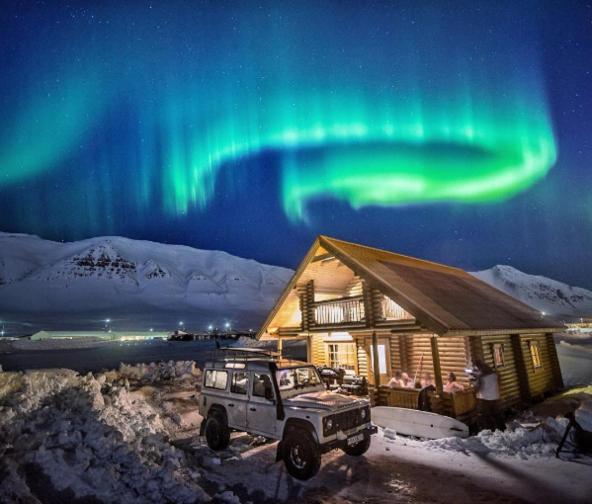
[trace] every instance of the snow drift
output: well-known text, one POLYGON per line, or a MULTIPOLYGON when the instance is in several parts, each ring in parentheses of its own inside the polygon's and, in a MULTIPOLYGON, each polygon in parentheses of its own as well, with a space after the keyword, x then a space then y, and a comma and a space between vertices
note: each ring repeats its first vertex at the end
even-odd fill
POLYGON ((196 372, 192 362, 122 367, 119 372, 82 376, 71 370, 34 371, 23 373, 0 373, 0 455, 3 477, 0 486, 0 502, 39 502, 36 496, 36 484, 45 497, 51 495, 54 500, 66 502, 85 496, 92 496, 104 502, 164 502, 187 503, 207 501, 209 497, 200 486, 201 473, 185 461, 185 455, 168 441, 174 421, 155 403, 150 403, 141 392, 130 391, 128 379, 154 381, 194 380, 196 372))

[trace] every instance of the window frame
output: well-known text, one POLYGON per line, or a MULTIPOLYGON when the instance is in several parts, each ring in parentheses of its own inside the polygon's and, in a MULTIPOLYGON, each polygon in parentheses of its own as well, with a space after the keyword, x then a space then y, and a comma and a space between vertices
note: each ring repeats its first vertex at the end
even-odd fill
POLYGON ((504 345, 503 343, 492 343, 491 349, 494 366, 496 369, 505 366, 504 345), (499 364, 498 361, 498 356, 499 358, 499 364))
POLYGON ((249 372, 245 370, 235 370, 232 374, 231 382, 230 387, 230 392, 234 394, 240 395, 244 395, 244 396, 248 395, 250 382, 249 372), (241 373, 246 379, 246 384, 244 390, 240 391, 236 389, 236 382, 235 378, 241 373))
POLYGON ((273 397, 271 400, 265 396, 265 391, 262 395, 255 392, 256 376, 267 376, 269 379, 271 384, 273 384, 272 378, 269 372, 258 372, 254 371, 256 372, 252 372, 251 395, 252 398, 255 397, 267 400, 267 401, 271 401, 275 400, 275 392, 272 385, 272 391, 273 397))
POLYGON ((227 370, 217 369, 207 369, 204 374, 204 388, 215 390, 219 390, 224 391, 228 388, 228 374, 229 374, 227 370), (213 381, 213 385, 207 385, 208 379, 208 375, 212 374, 216 374, 218 373, 223 373, 226 377, 224 387, 220 387, 215 385, 218 381, 216 376, 213 381))
POLYGON ((338 342, 327 342, 326 345, 327 365, 332 368, 341 368, 347 371, 353 371, 357 374, 357 347, 355 343, 350 341, 342 342, 336 341, 338 342), (346 362, 341 362, 340 356, 346 355, 346 362), (339 349, 339 345, 346 346, 347 350, 339 349), (331 347, 336 347, 333 351, 331 347))
POLYGON ((543 367, 543 363, 542 363, 540 343, 538 340, 529 340, 529 350, 533 367, 535 371, 543 367))

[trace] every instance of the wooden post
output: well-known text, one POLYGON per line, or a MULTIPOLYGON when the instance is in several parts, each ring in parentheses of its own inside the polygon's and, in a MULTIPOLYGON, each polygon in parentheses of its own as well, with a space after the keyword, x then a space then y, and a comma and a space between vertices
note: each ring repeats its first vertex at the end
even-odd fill
POLYGON ((529 385, 528 374, 524 353, 522 347, 520 334, 511 334, 510 336, 512 349, 514 354, 515 370, 518 380, 521 401, 528 401, 532 399, 531 397, 529 385))
POLYGON ((310 334, 306 336, 307 356, 307 362, 312 362, 312 338, 310 334))
POLYGON ((283 341, 281 337, 281 336, 278 335, 278 343, 277 347, 280 359, 282 357, 283 347, 283 341))
POLYGON ((372 301, 372 290, 366 282, 367 281, 362 280, 362 290, 364 306, 365 317, 365 321, 366 327, 370 328, 374 327, 375 322, 374 309, 372 301))
POLYGON ((372 343, 373 365, 374 382, 377 392, 380 385, 380 371, 379 366, 378 343, 378 339, 377 335, 374 330, 372 333, 372 343))
POLYGON ((438 394, 443 394, 443 384, 441 368, 439 352, 438 347, 437 336, 432 336, 430 339, 432 356, 434 371, 434 375, 435 379, 436 387, 438 394))

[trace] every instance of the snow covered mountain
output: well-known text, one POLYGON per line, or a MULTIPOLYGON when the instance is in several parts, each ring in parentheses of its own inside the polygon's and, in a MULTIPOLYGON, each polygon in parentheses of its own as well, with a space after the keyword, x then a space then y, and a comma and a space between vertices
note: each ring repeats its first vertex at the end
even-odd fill
POLYGON ((544 277, 524 273, 510 266, 498 265, 490 269, 472 273, 475 276, 502 291, 540 311, 557 318, 572 318, 592 315, 592 291, 577 287, 573 287, 561 282, 544 277))
MULTIPOLYGON (((103 329, 105 319, 110 318, 113 330, 150 328, 170 330, 182 320, 187 329, 203 329, 210 324, 221 326, 226 321, 241 327, 254 326, 260 323, 293 273, 290 269, 266 265, 218 251, 199 250, 189 247, 134 240, 120 237, 101 237, 66 243, 47 241, 35 236, 0 232, 0 319, 9 332, 24 333, 40 329, 103 329)), ((592 292, 540 276, 526 274, 509 266, 498 265, 488 270, 472 273, 480 279, 541 311, 559 318, 592 315, 592 292)))
POLYGON ((261 321, 293 273, 290 269, 266 265, 218 251, 199 250, 189 247, 134 240, 120 237, 101 237, 66 243, 51 242, 35 236, 0 232, 0 320, 18 321, 48 328, 56 327, 99 328, 102 321, 109 317, 116 328, 129 329, 144 326, 170 328, 182 319, 188 329, 203 329, 205 324, 220 324, 226 321, 243 326, 261 321))

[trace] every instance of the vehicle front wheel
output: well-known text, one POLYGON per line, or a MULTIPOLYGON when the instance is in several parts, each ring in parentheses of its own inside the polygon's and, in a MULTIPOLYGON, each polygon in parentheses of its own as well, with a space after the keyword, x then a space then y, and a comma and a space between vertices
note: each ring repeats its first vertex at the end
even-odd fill
POLYGON ((307 480, 314 476, 319 470, 321 461, 321 454, 318 445, 310 432, 303 429, 293 429, 286 437, 283 442, 283 459, 288 473, 295 478, 301 480, 307 480))
POLYGON ((213 450, 220 450, 224 449, 229 445, 230 439, 230 431, 223 414, 217 411, 214 411, 209 414, 205 421, 206 422, 204 432, 207 444, 213 450))
POLYGON ((367 452, 370 446, 371 442, 371 436, 365 436, 363 440, 353 446, 347 446, 342 449, 347 455, 354 456, 360 456, 367 452))

